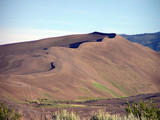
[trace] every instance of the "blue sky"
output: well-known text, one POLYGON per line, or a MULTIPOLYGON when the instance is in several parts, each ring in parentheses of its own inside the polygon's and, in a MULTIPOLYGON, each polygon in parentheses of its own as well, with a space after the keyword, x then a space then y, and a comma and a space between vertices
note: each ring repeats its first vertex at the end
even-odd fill
POLYGON ((110 32, 114 32, 120 34, 122 33, 127 34, 134 34, 145 33, 156 32, 160 31, 160 0, 0 0, 0 17, 1 15, 0 24, 0 44, 4 44, 9 43, 25 41, 35 40, 48 37, 60 36, 62 35, 88 33, 95 31, 106 32, 104 33, 110 32))

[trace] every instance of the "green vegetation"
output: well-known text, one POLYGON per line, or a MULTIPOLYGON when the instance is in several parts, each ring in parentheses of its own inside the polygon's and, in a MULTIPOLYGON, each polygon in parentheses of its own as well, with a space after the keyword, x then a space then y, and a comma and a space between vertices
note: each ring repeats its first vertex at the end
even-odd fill
MULTIPOLYGON (((131 115, 121 117, 121 116, 114 114, 116 115, 112 115, 107 113, 103 111, 99 111, 99 112, 93 114, 89 120, 140 120, 137 118, 132 114, 129 114, 131 115)), ((144 118, 143 120, 145 120, 144 118)))
POLYGON ((110 81, 112 85, 124 93, 124 94, 126 94, 127 96, 130 96, 130 93, 118 81, 117 84, 115 82, 112 81, 110 81), (117 84, 118 84, 118 85, 117 84))
POLYGON ((123 70, 121 66, 117 64, 114 66, 120 70, 123 70))
MULTIPOLYGON (((44 97, 51 98, 53 97, 48 94, 44 92, 39 94, 43 95, 44 97)), ((56 92, 60 92, 58 91, 56 90, 56 92)))
POLYGON ((46 104, 38 106, 38 107, 43 108, 41 107, 45 108, 43 107, 50 108, 73 108, 80 107, 78 108, 82 107, 84 108, 85 107, 89 107, 85 105, 73 104, 46 104))
POLYGON ((80 88, 81 90, 87 93, 91 93, 90 92, 87 88, 80 88))
MULTIPOLYGON (((126 109, 125 107, 127 115, 126 116, 112 115, 109 114, 103 111, 100 111, 96 112, 93 114, 88 118, 87 119, 83 118, 83 120, 160 120, 160 109, 156 109, 154 103, 153 105, 152 100, 149 104, 149 106, 147 106, 147 103, 142 101, 138 102, 140 103, 135 103, 129 104, 131 103, 127 102, 128 106, 126 109)), ((62 111, 54 113, 53 116, 53 120, 73 120, 80 119, 80 116, 79 118, 78 113, 70 112, 70 113, 65 110, 62 110, 62 111)), ((78 107, 80 107, 79 105, 78 107)))
MULTIPOLYGON (((80 118, 80 115, 79 117, 78 112, 72 112, 74 111, 68 112, 68 111, 64 109, 54 113, 52 116, 52 120, 81 120, 79 119, 88 120, 160 120, 160 109, 156 109, 154 103, 153 105, 152 101, 148 102, 142 101, 136 103, 132 103, 132 104, 127 101, 127 103, 128 107, 124 108, 126 109, 126 114, 125 116, 121 116, 117 114, 112 115, 107 113, 106 112, 101 110, 90 115, 90 117, 86 118, 80 118)), ((0 120, 18 120, 22 119, 22 114, 16 113, 14 108, 9 108, 7 104, 6 106, 5 103, 1 103, 3 104, 0 104, 0 120)), ((54 104, 49 105, 51 107, 58 108, 62 108, 79 107, 89 107, 89 106, 71 103, 68 104, 64 102, 70 102, 68 101, 52 101, 52 102, 56 103, 54 104)), ((40 98, 34 101, 34 102, 43 105, 38 107, 44 107, 48 105, 46 104, 43 103, 48 102, 46 98, 40 98)), ((33 104, 33 101, 31 101, 32 102, 33 104)))
MULTIPOLYGON (((100 111, 96 112, 93 114, 88 118, 84 118, 82 119, 85 120, 140 120, 132 114, 131 114, 127 116, 122 116, 122 117, 118 115, 112 115, 107 113, 103 111, 100 111)), ((52 119, 55 120, 79 120, 83 118, 81 118, 79 117, 77 112, 67 112, 66 110, 63 110, 59 111, 53 114, 52 119)), ((144 117, 143 120, 146 120, 144 117)))
POLYGON ((0 120, 20 120, 22 118, 22 114, 16 113, 14 108, 9 108, 8 105, 7 105, 4 103, 6 102, 0 104, 0 120))
POLYGON ((6 94, 5 97, 12 101, 16 103, 25 104, 27 103, 22 101, 21 101, 15 98, 11 95, 10 94, 6 94))
POLYGON ((79 118, 78 113, 72 112, 67 112, 66 110, 63 110, 59 111, 53 114, 52 119, 55 120, 80 120, 80 116, 79 118))
POLYGON ((129 72, 129 75, 133 78, 137 78, 137 75, 135 73, 131 72, 129 72))
POLYGON ((100 112, 95 113, 91 116, 90 120, 112 120, 113 118, 117 118, 118 116, 117 115, 113 115, 107 114, 107 113, 103 111, 98 111, 100 112))
POLYGON ((57 92, 61 92, 61 90, 59 89, 54 90, 57 92))
POLYGON ((159 41, 160 37, 160 32, 156 32, 158 33, 149 33, 145 34, 131 35, 127 35, 123 34, 122 37, 123 37, 129 40, 129 41, 138 43, 148 47, 158 52, 160 51, 159 41))
POLYGON ((104 86, 99 83, 95 82, 92 83, 100 90, 104 92, 106 91, 110 93, 111 94, 113 95, 111 96, 118 97, 119 97, 115 92, 109 89, 108 89, 104 86))
POLYGON ((37 107, 41 107, 54 108, 65 108, 80 107, 90 107, 88 106, 79 104, 77 103, 82 103, 89 102, 97 100, 97 99, 80 100, 53 100, 45 98, 37 98, 39 99, 27 100, 26 101, 31 104, 37 104, 37 107))
MULTIPOLYGON (((112 85, 121 91, 128 96, 130 96, 131 95, 129 91, 124 88, 118 81, 114 80, 113 80, 107 76, 102 72, 98 71, 99 75, 104 79, 111 83, 112 85)), ((121 97, 115 93, 115 92, 108 89, 107 91, 111 93, 114 97, 121 97)), ((122 70, 122 68, 118 65, 117 64, 114 66, 120 70, 122 70)), ((100 85, 96 85, 94 82, 94 85, 99 86, 100 89, 100 85)), ((102 88, 102 84, 101 87, 102 88)), ((105 89, 107 89, 106 87, 105 89)), ((134 77, 135 77, 135 76, 134 75, 134 77)), ((104 88, 104 87, 103 86, 103 88, 104 88)), ((101 89, 101 90, 102 90, 103 89, 101 89)))
POLYGON ((127 101, 128 107, 126 109, 127 115, 129 114, 133 114, 133 115, 141 120, 143 119, 141 118, 146 118, 148 120, 160 120, 160 109, 156 109, 154 104, 153 104, 151 100, 149 104, 147 107, 147 103, 145 101, 141 101, 137 103, 132 103, 132 104, 127 101))
POLYGON ((108 80, 111 81, 111 79, 105 74, 104 73, 104 70, 102 70, 103 72, 99 71, 98 72, 99 75, 104 79, 108 81, 108 80))
POLYGON ((87 96, 77 96, 79 97, 77 98, 81 100, 74 100, 75 101, 83 101, 83 102, 97 100, 103 99, 105 98, 98 96, 100 97, 87 96))
POLYGON ((137 93, 138 93, 138 91, 136 87, 131 88, 137 93))

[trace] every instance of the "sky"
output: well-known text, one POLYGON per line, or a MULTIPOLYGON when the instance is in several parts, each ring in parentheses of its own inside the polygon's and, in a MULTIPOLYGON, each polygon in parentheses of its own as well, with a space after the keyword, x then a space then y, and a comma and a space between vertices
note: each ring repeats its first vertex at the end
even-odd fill
POLYGON ((0 45, 5 44, 17 42, 37 40, 43 38, 59 36, 73 34, 77 34, 90 33, 96 31, 107 33, 111 33, 113 32, 119 34, 130 34, 151 33, 160 31, 160 0, 0 0, 0 45))

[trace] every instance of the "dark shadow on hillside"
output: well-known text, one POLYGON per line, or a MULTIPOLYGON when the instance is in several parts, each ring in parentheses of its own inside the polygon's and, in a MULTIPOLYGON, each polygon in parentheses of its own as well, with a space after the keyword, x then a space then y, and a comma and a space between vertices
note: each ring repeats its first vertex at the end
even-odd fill
POLYGON ((51 68, 48 70, 51 70, 55 68, 54 62, 51 62, 51 68))
POLYGON ((89 41, 83 41, 81 42, 80 42, 69 44, 69 48, 78 48, 80 45, 81 44, 89 41))
POLYGON ((107 37, 112 38, 116 37, 116 34, 114 33, 106 33, 96 32, 94 32, 89 34, 93 34, 98 35, 109 36, 107 37))
POLYGON ((103 38, 99 39, 95 40, 98 42, 102 42, 103 38))
POLYGON ((96 41, 84 41, 75 43, 69 44, 69 48, 77 48, 82 44, 86 42, 102 42, 103 38, 99 38, 101 39, 97 39, 96 41))
POLYGON ((43 50, 47 50, 49 48, 43 48, 43 50))
POLYGON ((86 42, 102 42, 105 37, 112 38, 113 38, 117 35, 114 33, 108 33, 110 34, 106 33, 94 32, 89 34, 92 35, 99 35, 104 36, 102 38, 92 41, 86 41, 78 42, 70 44, 69 43, 69 48, 73 48, 76 49, 77 48, 82 44, 86 42))

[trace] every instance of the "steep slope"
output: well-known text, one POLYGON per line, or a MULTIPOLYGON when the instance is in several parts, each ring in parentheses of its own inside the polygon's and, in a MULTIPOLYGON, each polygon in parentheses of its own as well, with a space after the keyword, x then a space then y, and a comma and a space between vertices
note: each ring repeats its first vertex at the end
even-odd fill
POLYGON ((135 42, 141 44, 150 48, 158 52, 160 51, 160 32, 156 32, 158 33, 147 33, 143 34, 131 35, 127 35, 123 34, 122 36, 132 42, 135 42))
POLYGON ((148 93, 159 92, 160 78, 160 57, 157 53, 150 49, 141 45, 134 43, 132 43, 122 37, 118 35, 112 34, 104 34, 96 32, 90 34, 76 35, 45 39, 39 41, 0 46, 0 67, 0 97, 12 100, 31 100, 39 98, 45 98, 66 100, 71 99, 81 99, 97 97, 101 97, 110 98, 117 97, 134 95, 142 93, 148 93))

